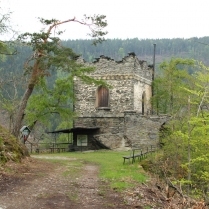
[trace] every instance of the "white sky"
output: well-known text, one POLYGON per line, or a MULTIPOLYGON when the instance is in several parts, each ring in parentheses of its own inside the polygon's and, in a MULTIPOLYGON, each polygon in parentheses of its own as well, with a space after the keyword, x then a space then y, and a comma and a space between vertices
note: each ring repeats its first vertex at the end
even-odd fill
MULTIPOLYGON (((37 32, 42 28, 37 18, 40 17, 51 19, 66 20, 75 17, 78 19, 83 17, 84 14, 91 15, 98 14, 102 14, 107 16, 108 27, 107 28, 108 34, 105 38, 119 38, 123 39, 130 38, 148 39, 175 38, 185 38, 209 36, 209 0, 128 0, 45 0, 0 0, 0 7, 5 11, 12 11, 11 20, 12 24, 19 32, 37 32)), ((64 25, 65 32, 61 39, 85 39, 89 37, 85 35, 89 32, 84 26, 80 26, 76 23, 69 23, 64 25)))

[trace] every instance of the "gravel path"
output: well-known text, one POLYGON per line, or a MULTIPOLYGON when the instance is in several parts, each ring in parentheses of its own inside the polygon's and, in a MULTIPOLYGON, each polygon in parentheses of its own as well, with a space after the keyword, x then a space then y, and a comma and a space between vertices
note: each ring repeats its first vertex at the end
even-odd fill
MULTIPOLYGON (((70 162, 76 160, 75 158, 72 159, 63 157, 58 159, 66 160, 70 163, 59 164, 32 158, 25 159, 21 166, 13 163, 8 163, 7 170, 11 170, 10 174, 2 172, 0 176, 0 209, 68 209, 66 208, 75 209, 94 209, 117 208, 123 209, 132 207, 124 204, 123 199, 120 194, 109 188, 109 186, 98 178, 98 168, 96 165, 84 164, 81 171, 78 176, 72 176, 65 174, 71 165, 70 162)), ((42 155, 37 157, 42 158, 42 155)))

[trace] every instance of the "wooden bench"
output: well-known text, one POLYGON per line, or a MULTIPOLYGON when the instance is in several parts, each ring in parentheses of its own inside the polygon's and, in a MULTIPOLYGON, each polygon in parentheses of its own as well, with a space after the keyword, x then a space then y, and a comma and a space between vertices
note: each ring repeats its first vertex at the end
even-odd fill
POLYGON ((49 148, 51 153, 54 153, 55 151, 60 152, 64 152, 65 150, 65 148, 61 147, 51 147, 49 148))
POLYGON ((127 159, 128 161, 129 159, 129 164, 131 159, 132 161, 132 163, 136 160, 134 159, 138 157, 138 159, 141 155, 141 151, 143 151, 139 148, 132 148, 130 151, 130 155, 126 156, 123 156, 124 162, 123 160, 123 165, 127 159))
POLYGON ((151 146, 146 148, 147 149, 136 148, 132 148, 130 151, 130 155, 128 156, 123 156, 124 162, 123 160, 123 165, 127 159, 128 161, 129 159, 129 164, 131 159, 133 164, 134 163, 136 158, 138 158, 138 160, 140 160, 146 157, 148 153, 152 153, 152 152, 156 151, 157 147, 152 145, 151 146))
POLYGON ((65 152, 66 150, 66 148, 62 147, 60 148, 61 152, 65 152))

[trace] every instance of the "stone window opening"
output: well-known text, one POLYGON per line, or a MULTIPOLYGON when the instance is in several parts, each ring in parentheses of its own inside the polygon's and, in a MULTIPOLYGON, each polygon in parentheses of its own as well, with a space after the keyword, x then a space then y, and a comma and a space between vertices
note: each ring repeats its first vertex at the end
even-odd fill
POLYGON ((145 113, 145 103, 146 97, 145 92, 143 92, 142 97, 142 115, 146 114, 145 113))
POLYGON ((97 89, 96 94, 96 108, 101 109, 108 108, 109 110, 109 90, 108 88, 103 86, 99 86, 97 89))

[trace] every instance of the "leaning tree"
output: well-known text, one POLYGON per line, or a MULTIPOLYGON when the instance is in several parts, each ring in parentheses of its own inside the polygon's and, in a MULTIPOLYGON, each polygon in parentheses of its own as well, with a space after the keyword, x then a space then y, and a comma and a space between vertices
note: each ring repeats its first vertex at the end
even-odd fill
POLYGON ((51 75, 51 70, 63 71, 69 73, 73 76, 79 77, 85 81, 90 81, 94 82, 95 81, 85 74, 87 72, 92 71, 92 68, 86 67, 78 63, 77 60, 78 55, 70 48, 62 46, 59 36, 63 31, 57 31, 60 25, 61 25, 73 22, 89 27, 90 32, 89 34, 93 39, 93 44, 95 45, 103 41, 104 37, 107 33, 104 29, 107 25, 106 16, 102 15, 94 15, 93 17, 89 17, 85 15, 83 20, 78 20, 74 18, 64 21, 59 21, 55 19, 47 20, 40 18, 41 23, 46 26, 46 30, 42 30, 38 33, 25 33, 19 36, 19 41, 31 47, 33 52, 30 58, 26 62, 24 67, 26 72, 28 76, 28 81, 26 89, 24 94, 19 105, 18 109, 14 123, 13 134, 17 137, 23 121, 28 101, 34 90, 34 89, 41 79, 43 79, 51 75), (55 38, 54 34, 58 35, 55 38))

